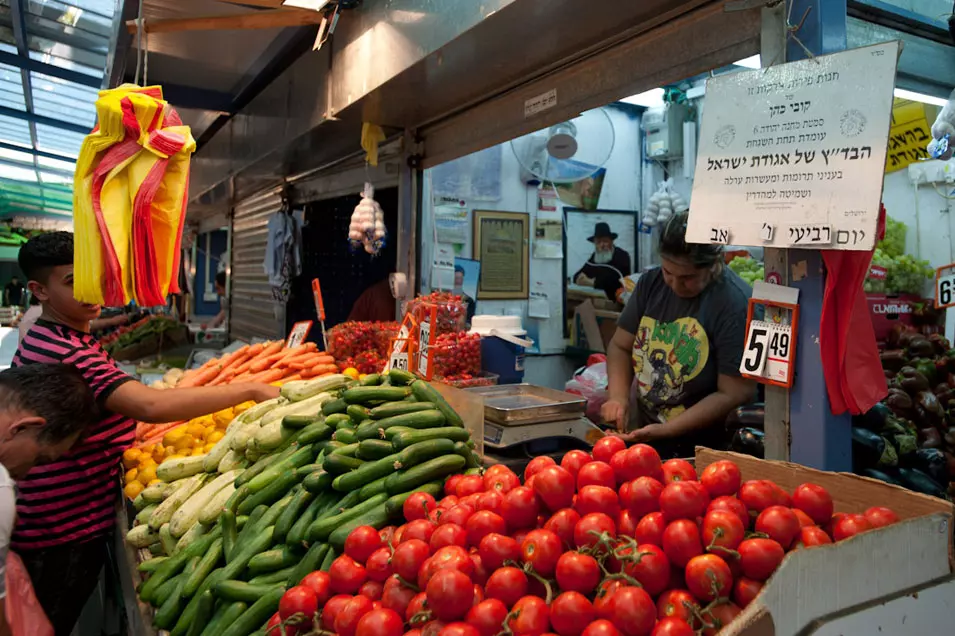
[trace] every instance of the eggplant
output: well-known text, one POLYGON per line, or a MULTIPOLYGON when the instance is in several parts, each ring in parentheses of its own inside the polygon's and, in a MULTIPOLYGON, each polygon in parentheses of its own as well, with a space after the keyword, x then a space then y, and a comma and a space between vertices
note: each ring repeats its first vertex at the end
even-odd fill
POLYGON ((886 404, 880 402, 873 406, 869 411, 862 415, 853 418, 853 424, 857 426, 861 426, 871 431, 877 432, 882 430, 886 425, 887 419, 893 416, 891 411, 886 404))
POLYGON ((933 393, 927 390, 919 393, 915 396, 915 406, 919 424, 922 428, 930 426, 936 427, 944 425, 946 414, 941 404, 933 393))
POLYGON ((914 491, 940 498, 945 498, 945 489, 928 475, 916 469, 910 468, 900 468, 898 471, 900 481, 902 485, 914 491))
POLYGON ((908 362, 908 358, 904 350, 898 349, 883 351, 880 356, 881 363, 884 369, 893 372, 899 372, 908 362))
POLYGON ((730 446, 731 451, 753 456, 758 458, 763 459, 765 455, 764 438, 764 431, 749 427, 745 427, 736 430, 731 441, 730 446))
POLYGON ((950 479, 946 458, 944 453, 937 449, 926 449, 924 448, 919 450, 906 462, 908 467, 916 469, 927 475, 940 484, 945 484, 949 483, 950 479))
POLYGON ((900 486, 901 484, 897 479, 889 475, 888 473, 874 469, 865 469, 858 473, 863 476, 876 479, 893 485, 900 486))
POLYGON ((913 366, 905 366, 899 372, 899 379, 902 389, 912 397, 923 391, 927 391, 930 387, 927 377, 913 366))
POLYGON ((755 403, 736 408, 727 418, 727 424, 730 428, 753 427, 762 430, 764 426, 765 418, 765 408, 763 403, 755 403))
POLYGON ((858 427, 852 427, 852 441, 853 463, 857 470, 878 467, 895 467, 898 463, 898 454, 894 446, 884 437, 866 429, 858 427))
POLYGON ((952 478, 955 474, 955 455, 948 451, 946 451, 942 454, 946 457, 946 464, 948 473, 950 477, 950 483, 955 483, 955 482, 952 478))

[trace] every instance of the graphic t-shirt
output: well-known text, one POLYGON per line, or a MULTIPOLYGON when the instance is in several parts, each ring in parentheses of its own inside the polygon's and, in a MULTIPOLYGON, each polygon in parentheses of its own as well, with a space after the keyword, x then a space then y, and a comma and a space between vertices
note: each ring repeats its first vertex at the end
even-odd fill
POLYGON ((680 298, 666 284, 661 270, 657 268, 642 275, 618 322, 620 328, 635 335, 632 356, 637 397, 639 425, 667 421, 717 390, 718 374, 738 376, 744 342, 747 305, 752 290, 739 276, 727 268, 697 297, 690 299, 680 298))

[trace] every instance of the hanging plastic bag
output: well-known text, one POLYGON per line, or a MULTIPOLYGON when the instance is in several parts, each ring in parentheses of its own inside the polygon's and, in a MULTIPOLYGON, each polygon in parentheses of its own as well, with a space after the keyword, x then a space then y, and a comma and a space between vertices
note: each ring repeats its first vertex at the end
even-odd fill
POLYGON ((573 378, 565 384, 565 391, 582 396, 587 400, 586 416, 595 423, 601 424, 600 409, 608 398, 607 388, 608 384, 607 365, 605 361, 601 361, 584 368, 578 369, 573 378))
POLYGON ((7 594, 5 598, 5 608, 6 618, 11 629, 13 636, 54 636, 54 630, 37 599, 28 573, 20 558, 14 552, 9 552, 6 561, 5 579, 7 594))

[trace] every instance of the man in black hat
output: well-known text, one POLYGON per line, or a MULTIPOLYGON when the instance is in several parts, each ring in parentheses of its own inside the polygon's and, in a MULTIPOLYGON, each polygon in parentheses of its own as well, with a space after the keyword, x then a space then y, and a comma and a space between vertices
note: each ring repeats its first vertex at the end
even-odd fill
POLYGON ((619 235, 611 231, 609 224, 605 222, 598 222, 595 226, 594 235, 586 239, 594 244, 595 251, 584 265, 573 277, 575 284, 594 288, 603 291, 609 300, 616 300, 616 293, 622 286, 621 279, 632 274, 630 255, 622 249, 615 246, 614 241, 619 235))

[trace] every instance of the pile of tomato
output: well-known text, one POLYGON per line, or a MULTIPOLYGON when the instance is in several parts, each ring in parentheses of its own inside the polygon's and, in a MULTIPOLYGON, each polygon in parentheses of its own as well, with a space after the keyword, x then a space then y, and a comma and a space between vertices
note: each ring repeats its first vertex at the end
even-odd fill
POLYGON ((743 481, 737 464, 724 460, 708 465, 699 476, 691 464, 679 459, 662 462, 654 448, 640 444, 626 449, 619 439, 608 437, 598 441, 591 454, 577 450, 567 453, 558 465, 550 457, 537 457, 528 464, 522 480, 506 466, 491 466, 483 475, 453 476, 445 484, 446 495, 438 501, 426 493, 414 493, 403 505, 405 524, 377 531, 367 525, 354 530, 328 572, 316 572, 286 594, 269 634, 335 633, 341 636, 617 636, 685 636, 716 634, 752 602, 789 551, 831 543, 899 520, 890 509, 875 507, 862 514, 834 513, 832 497, 824 488, 807 482, 789 493, 770 480, 743 481))
POLYGON ((452 381, 461 380, 468 380, 481 374, 481 335, 464 332, 451 332, 439 335, 435 340, 433 351, 433 371, 437 377, 452 381))

